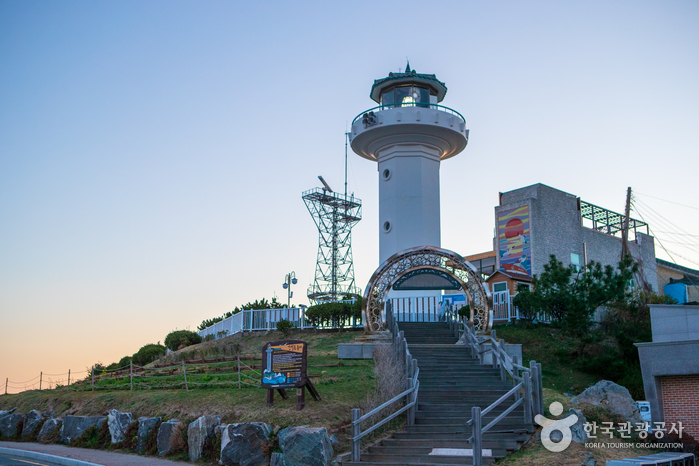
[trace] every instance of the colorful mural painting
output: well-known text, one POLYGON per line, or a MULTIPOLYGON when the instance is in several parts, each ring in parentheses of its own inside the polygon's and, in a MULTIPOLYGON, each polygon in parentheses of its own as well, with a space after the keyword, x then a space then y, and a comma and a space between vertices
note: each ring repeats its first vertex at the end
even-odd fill
POLYGON ((529 214, 529 206, 523 206, 510 210, 498 212, 498 243, 500 266, 501 270, 527 274, 531 276, 531 258, 530 237, 529 214))

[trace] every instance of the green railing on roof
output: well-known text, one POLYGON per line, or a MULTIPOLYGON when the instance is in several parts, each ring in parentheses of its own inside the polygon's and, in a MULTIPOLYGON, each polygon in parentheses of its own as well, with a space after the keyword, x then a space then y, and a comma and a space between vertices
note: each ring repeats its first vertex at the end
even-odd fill
POLYGON ((457 111, 451 108, 442 105, 419 102, 408 102, 404 103, 381 105, 371 108, 362 112, 353 119, 352 125, 366 114, 370 112, 376 112, 403 107, 420 107, 428 109, 433 109, 443 111, 456 116, 460 118, 463 123, 465 123, 465 118, 457 111))

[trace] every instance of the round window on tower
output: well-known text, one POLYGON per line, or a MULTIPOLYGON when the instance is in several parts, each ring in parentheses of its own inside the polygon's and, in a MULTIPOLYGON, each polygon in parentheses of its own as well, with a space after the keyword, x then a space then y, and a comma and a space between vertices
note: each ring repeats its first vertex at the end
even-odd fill
POLYGON ((387 233, 391 231, 392 226, 390 222, 389 221, 385 221, 383 225, 383 229, 384 233, 387 233))
POLYGON ((390 169, 384 169, 382 173, 382 175, 383 179, 387 181, 388 180, 390 179, 392 173, 390 169))

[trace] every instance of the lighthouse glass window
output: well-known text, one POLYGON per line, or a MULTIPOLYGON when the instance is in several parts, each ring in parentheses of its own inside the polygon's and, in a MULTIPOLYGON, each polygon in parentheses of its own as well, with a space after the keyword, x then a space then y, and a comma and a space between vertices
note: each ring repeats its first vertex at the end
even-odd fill
POLYGON ((415 86, 398 86, 384 91, 381 96, 381 105, 392 107, 395 106, 427 106, 430 102, 430 91, 426 88, 415 86))

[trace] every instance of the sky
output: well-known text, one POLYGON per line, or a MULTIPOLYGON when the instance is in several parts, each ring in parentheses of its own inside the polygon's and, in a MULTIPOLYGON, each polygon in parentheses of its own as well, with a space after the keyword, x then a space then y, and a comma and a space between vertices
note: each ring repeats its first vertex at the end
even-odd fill
MULTIPOLYGON (((498 193, 541 182, 611 210, 623 212, 626 188, 632 186, 636 207, 678 264, 699 269, 699 204, 695 191, 699 160, 699 4, 695 1, 456 1, 414 2, 70 1, 0 0, 0 329, 0 379, 9 378, 11 394, 40 374, 80 373, 96 362, 109 364, 149 343, 163 342, 170 330, 195 328, 202 321, 259 298, 286 300, 283 277, 293 270, 299 280, 292 303, 307 304, 306 289, 314 277, 318 232, 301 198, 301 192, 319 186, 319 174, 335 189, 343 190, 345 133, 354 116, 375 105, 368 95, 374 80, 410 65, 420 73, 433 73, 449 87, 444 104, 464 114, 471 135, 466 150, 441 164, 441 246, 465 255, 491 250, 498 193)), ((363 201, 363 220, 352 230, 356 280, 362 289, 378 265, 378 175, 375 163, 349 153, 348 189, 363 201)), ((656 243, 657 257, 668 259, 667 253, 656 243)))

